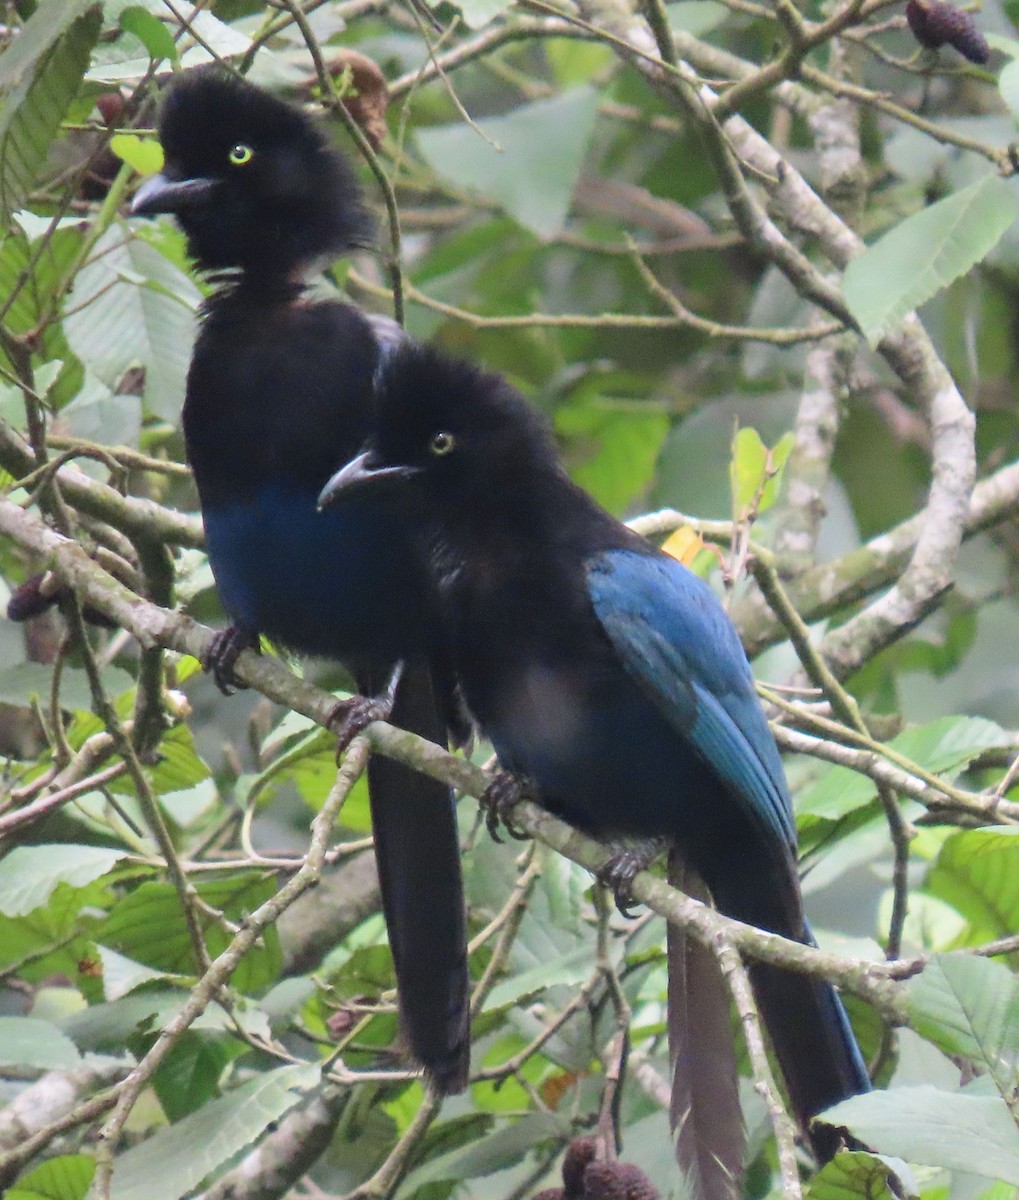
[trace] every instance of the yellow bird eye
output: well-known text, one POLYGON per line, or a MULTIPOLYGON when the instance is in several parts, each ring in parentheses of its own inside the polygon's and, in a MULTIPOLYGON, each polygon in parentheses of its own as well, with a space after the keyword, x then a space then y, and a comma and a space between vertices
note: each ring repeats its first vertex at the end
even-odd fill
POLYGON ((251 147, 242 143, 238 143, 232 147, 228 154, 228 158, 231 164, 237 166, 244 166, 252 160, 254 153, 251 147))
POLYGON ((433 454, 437 456, 443 456, 448 454, 455 448, 455 438, 450 432, 439 432, 434 435, 430 444, 430 449, 433 454))

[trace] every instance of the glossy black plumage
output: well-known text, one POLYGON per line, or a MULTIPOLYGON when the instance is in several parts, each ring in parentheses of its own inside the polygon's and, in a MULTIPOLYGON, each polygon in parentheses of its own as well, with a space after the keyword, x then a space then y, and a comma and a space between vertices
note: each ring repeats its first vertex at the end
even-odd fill
MULTIPOLYGON (((544 423, 504 381, 416 346, 398 349, 386 375, 376 431, 364 451, 336 474, 321 499, 340 508, 373 495, 417 525, 440 599, 448 651, 469 707, 506 768, 533 781, 541 804, 595 835, 664 838, 671 844, 671 877, 695 892, 701 884, 680 879, 681 869, 697 874, 721 912, 806 943, 812 940, 802 909, 791 804, 779 755, 755 693, 750 669, 735 629, 708 585, 601 510, 562 470, 544 423)), ((698 1196, 730 1199, 740 1195, 742 1136, 726 997, 714 957, 670 930, 670 1031, 675 1071, 672 1112, 680 1159, 698 1196)), ((760 964, 751 967, 752 983, 798 1118, 821 1159, 835 1152, 837 1134, 808 1124, 816 1113, 870 1084, 840 999, 829 984, 760 964)))
MULTIPOLYGON (((298 651, 340 659, 353 673, 362 694, 379 694, 398 660, 407 663, 395 695, 393 719, 430 740, 443 742, 454 710, 451 687, 438 668, 427 582, 399 522, 368 500, 343 512, 319 514, 315 498, 339 459, 350 456, 367 434, 377 384, 403 332, 387 320, 367 317, 351 305, 310 297, 301 277, 316 261, 366 242, 369 227, 352 170, 306 114, 233 76, 211 69, 187 73, 172 85, 161 112, 159 131, 166 159, 163 173, 144 184, 135 200, 134 213, 173 212, 201 270, 221 272, 204 309, 189 375, 183 422, 189 458, 201 498, 209 556, 224 606, 234 622, 233 644, 256 644, 260 632, 298 651)), ((413 1056, 444 1091, 461 1090, 466 1084, 469 1047, 465 916, 455 812, 449 789, 395 763, 373 759, 368 771, 379 874, 400 994, 401 1022, 413 1056)), ((222 641, 217 668, 228 679, 230 658, 222 641)))

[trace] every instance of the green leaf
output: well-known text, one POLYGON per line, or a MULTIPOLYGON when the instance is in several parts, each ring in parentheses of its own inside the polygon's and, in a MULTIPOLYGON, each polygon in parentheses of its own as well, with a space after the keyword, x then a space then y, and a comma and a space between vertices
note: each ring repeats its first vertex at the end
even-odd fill
POLYGON ((0 1016, 0 1066, 30 1068, 41 1070, 68 1070, 78 1066, 81 1060, 77 1048, 68 1037, 49 1022, 29 1017, 0 1016))
POLYGON ((314 1086, 321 1076, 318 1066, 288 1066, 264 1073, 224 1097, 204 1105, 198 1112, 159 1132, 115 1159, 111 1200, 176 1200, 192 1191, 222 1165, 255 1142, 269 1126, 301 1100, 301 1093, 314 1086))
POLYGON ((1008 736, 1001 726, 985 718, 955 715, 942 718, 920 725, 909 726, 888 743, 900 754, 933 773, 945 775, 966 765, 986 750, 1010 744, 1008 736))
MULTIPOLYGON (((951 716, 908 728, 887 743, 896 752, 931 773, 949 776, 981 754, 984 750, 1006 744, 1007 736, 999 725, 980 717, 951 716)), ((840 765, 824 769, 815 783, 798 795, 796 801, 797 816, 810 815, 836 820, 876 798, 876 784, 868 777, 840 765)))
POLYGON ((651 482, 658 453, 670 426, 667 414, 634 406, 622 410, 595 397, 584 402, 567 404, 557 410, 555 417, 556 430, 571 440, 566 456, 571 477, 611 512, 620 514, 651 482))
POLYGON ((789 430, 770 450, 768 469, 768 477, 764 483, 758 503, 758 512, 763 513, 772 507, 776 501, 780 490, 786 464, 795 445, 795 433, 789 430))
POLYGON ((412 1174, 404 1187, 408 1196, 425 1184, 442 1181, 462 1181, 482 1177, 518 1164, 539 1143, 553 1139, 568 1141, 572 1133, 569 1119, 550 1113, 533 1113, 525 1116, 479 1140, 434 1159, 412 1174))
MULTIPOLYGON (((305 801, 312 804, 321 803, 335 781, 336 739, 325 730, 312 725, 307 731, 294 738, 292 744, 269 760, 269 766, 256 777, 251 786, 247 799, 248 803, 257 801, 261 806, 271 800, 277 789, 284 782, 293 783, 305 801)), ((279 732, 277 728, 269 735, 273 742, 278 740, 279 732)))
POLYGON ((730 465, 730 481, 734 514, 745 516, 764 485, 767 462, 767 449, 758 432, 752 428, 739 428, 734 435, 730 465))
POLYGON ((79 272, 68 305, 78 310, 69 314, 63 323, 69 342, 82 362, 114 392, 130 367, 145 367, 145 402, 149 411, 176 426, 179 422, 200 294, 191 279, 140 238, 125 238, 125 228, 116 224, 99 239, 92 261, 79 272))
POLYGON ((907 998, 911 1027, 950 1055, 962 1056, 984 1067, 1004 1095, 1010 1093, 1016 1082, 1016 1066, 1019 1055, 1019 982, 1007 967, 985 958, 961 954, 937 955, 908 986, 907 998))
POLYGON ((148 774, 154 788, 160 795, 178 793, 196 786, 210 777, 211 771, 198 752, 191 729, 181 723, 173 727, 161 739, 158 749, 158 761, 148 774))
POLYGON ((754 428, 739 428, 734 436, 730 466, 730 480, 734 513, 742 519, 752 510, 762 513, 772 506, 777 498, 785 465, 795 444, 795 434, 789 430, 770 451, 754 428))
POLYGON ((1011 186, 996 174, 988 174, 973 184, 905 219, 849 264, 844 275, 844 298, 872 347, 910 313, 956 279, 965 274, 992 249, 1017 217, 1017 205, 1011 186))
MULTIPOLYGON (((33 698, 48 701, 52 684, 53 667, 42 663, 24 662, 0 670, 0 701, 12 704, 25 704, 33 698)), ((91 707, 92 695, 85 670, 65 668, 60 679, 60 707, 70 710, 88 711, 91 707)), ((134 681, 126 671, 117 667, 104 667, 103 680, 110 694, 118 695, 134 686, 134 681)))
POLYGON ((219 791, 215 782, 210 776, 201 780, 194 786, 161 794, 160 800, 163 808, 179 826, 187 827, 196 823, 209 814, 219 799, 219 791))
POLYGON ((156 139, 121 133, 112 137, 110 141, 110 150, 140 175, 149 176, 158 173, 163 167, 164 157, 161 145, 156 139))
POLYGON ((128 446, 136 449, 139 444, 142 420, 141 405, 137 397, 124 395, 114 395, 107 386, 86 373, 83 384, 74 399, 61 408, 62 424, 68 435, 108 445, 128 446))
POLYGON ((559 87, 564 88, 590 82, 610 71, 613 63, 613 53, 610 45, 593 41, 589 42, 549 39, 543 46, 544 55, 555 82, 559 87))
POLYGON ((119 16, 119 23, 122 29, 132 34, 142 42, 151 59, 158 62, 165 59, 177 63, 177 51, 173 36, 168 28, 152 13, 140 6, 133 6, 123 10, 119 16))
POLYGON ((867 1153, 846 1151, 839 1153, 816 1174, 804 1194, 805 1200, 894 1200, 904 1193, 900 1190, 894 1190, 888 1183, 896 1178, 888 1164, 880 1158, 867 1153))
POLYGON ((64 1155, 50 1159, 20 1178, 16 1184, 5 1193, 6 1200, 85 1200, 94 1176, 95 1159, 92 1155, 64 1155))
MULTIPOLYGON (((143 883, 116 905, 96 932, 96 940, 153 969, 176 974, 191 974, 196 970, 189 933, 176 891, 169 883, 149 881, 143 883)), ((196 888, 204 903, 223 913, 229 921, 238 922, 276 892, 273 880, 253 871, 228 878, 204 881, 196 888)), ((231 978, 234 986, 243 991, 262 991, 277 979, 280 963, 279 940, 274 927, 269 927, 261 941, 244 956, 231 978)), ((229 936, 219 923, 200 915, 206 944, 213 959, 227 947, 229 936)))
POLYGON ((577 985, 588 979, 591 972, 591 952, 585 949, 568 956, 546 962, 505 979, 495 986, 489 994, 483 1011, 492 1011, 518 1001, 522 998, 555 985, 577 985))
POLYGON ((125 851, 89 846, 54 844, 16 847, 0 862, 0 912, 11 917, 25 915, 46 904, 60 882, 79 888, 108 873, 126 855, 125 851))
POLYGON ((79 10, 79 4, 42 2, 10 50, 0 58, 0 215, 4 222, 23 205, 32 188, 66 112, 76 96, 101 26, 101 15, 98 6, 68 25, 65 20, 66 10, 79 10), (34 27, 44 11, 58 29, 67 31, 54 37, 52 30, 40 31, 38 38, 34 27), (31 39, 28 56, 21 46, 26 39, 31 39), (33 44, 42 48, 34 58, 30 54, 33 44), (18 59, 13 65, 7 61, 17 55, 18 59))
MULTIPOLYGON (((189 997, 184 990, 141 991, 106 1003, 97 1004, 60 1021, 60 1028, 84 1051, 113 1051, 122 1053, 127 1041, 144 1031, 161 1028, 177 1016, 189 997)), ((214 1003, 193 1023, 192 1028, 226 1029, 232 1027, 231 1018, 214 1003)))
MULTIPOLYGON (((41 216, 27 210, 23 209, 14 214, 14 220, 31 243, 46 235, 54 228, 54 223, 51 217, 41 216)), ((55 227, 57 231, 75 230, 80 233, 81 227, 81 219, 76 217, 61 217, 56 220, 55 227)))
MULTIPOLYGON (((472 29, 478 29, 490 23, 498 16, 512 5, 512 0, 455 0, 455 6, 463 15, 465 24, 472 29)), ((433 0, 430 7, 438 7, 438 0, 433 0)))
POLYGON ((495 201, 522 225, 540 237, 552 237, 563 230, 580 169, 596 119, 599 96, 594 89, 581 86, 557 96, 521 106, 504 116, 477 121, 481 134, 464 123, 418 131, 417 138, 421 152, 435 171, 455 184, 495 201))
MULTIPOLYGON (((44 250, 37 241, 38 233, 21 236, 20 232, 6 238, 0 246, 0 294, 10 306, 4 321, 11 332, 21 334, 38 329, 48 313, 54 296, 74 261, 82 240, 80 225, 61 224, 47 239, 44 250)), ((82 371, 58 323, 50 321, 44 325, 36 359, 41 362, 60 360, 65 363, 58 386, 51 385, 46 401, 55 408, 59 408, 74 396, 81 383, 82 371)), ((18 214, 18 226, 23 227, 39 226, 23 211, 18 214)), ((15 370, 6 352, 0 350, 0 363, 10 371, 15 370)))
POLYGON ((979 1190, 977 1200, 1016 1200, 1016 1189, 1002 1182, 993 1183, 989 1188, 979 1190))
POLYGON ((695 37, 702 37, 725 23, 729 16, 728 8, 715 0, 681 0, 666 6, 666 14, 670 28, 676 31, 687 33, 695 37))
POLYGON ((176 0, 173 10, 175 17, 186 22, 188 33, 194 42, 182 57, 182 65, 188 67, 209 61, 214 56, 223 59, 246 53, 252 46, 252 39, 236 26, 223 21, 202 6, 189 3, 185 0, 176 0))
MULTIPOLYGON (((0 964, 15 964, 28 959, 21 975, 30 981, 35 982, 57 972, 73 977, 77 970, 77 958, 81 948, 80 940, 74 936, 82 925, 82 898, 89 895, 89 889, 81 890, 59 885, 48 905, 21 917, 10 918, 0 913, 0 964)), ((94 883, 89 887, 99 889, 100 885, 94 883)))
POLYGON ((148 983, 165 982, 167 973, 154 970, 118 953, 107 946, 100 945, 95 948, 101 964, 102 998, 107 1001, 116 1001, 148 983))
POLYGON ((164 1111, 171 1122, 178 1120, 197 1110, 216 1095, 225 1067, 243 1048, 243 1044, 236 1040, 189 1029, 171 1048, 161 1063, 153 1081, 154 1088, 164 1111))
MULTIPOLYGON (((1004 54, 1013 59, 1019 58, 1019 40, 988 30, 985 35, 987 41, 991 48, 999 50, 1004 54)), ((1014 0, 1005 0, 1004 8, 1015 24, 1019 14, 1014 9, 1014 0)))
POLYGON ((947 839, 929 873, 924 885, 925 891, 947 902, 968 920, 968 929, 960 944, 973 945, 1013 932, 1019 921, 1019 827, 961 830, 947 839))
POLYGON ((95 0, 40 0, 29 20, 0 58, 0 93, 10 93, 30 80, 40 59, 81 15, 96 7, 95 0))
MULTIPOLYGON (((1016 56, 1019 51, 1019 45, 1011 39, 1007 39, 1011 48, 1008 52, 1013 55, 1012 60, 1002 69, 998 82, 999 94, 1013 116, 1019 116, 1019 60, 1016 56)), ((1000 43, 1007 40, 1002 38, 995 38, 996 49, 1006 49, 1000 43)))
POLYGON ((967 1172, 983 1177, 1019 1185, 1019 1132, 1004 1102, 997 1096, 988 1097, 945 1092, 929 1085, 872 1092, 845 1100, 822 1114, 826 1122, 847 1127, 862 1141, 880 1153, 896 1156, 909 1162, 967 1172))

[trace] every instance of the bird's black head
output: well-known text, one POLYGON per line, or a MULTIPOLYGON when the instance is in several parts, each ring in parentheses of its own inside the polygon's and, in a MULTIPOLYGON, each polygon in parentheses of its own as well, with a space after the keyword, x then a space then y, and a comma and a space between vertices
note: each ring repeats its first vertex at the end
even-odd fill
POLYGON ((313 120, 298 108, 219 68, 204 68, 183 74, 171 85, 160 114, 158 130, 165 157, 164 171, 141 186, 131 211, 136 214, 173 212, 187 236, 189 250, 203 269, 239 268, 263 276, 287 276, 319 259, 368 242, 371 229, 351 167, 313 120))
POLYGON ((559 474, 556 452, 545 420, 503 379, 415 343, 407 343, 387 364, 378 396, 375 426, 370 442, 356 459, 340 468, 323 490, 319 502, 322 507, 368 491, 414 507, 420 503, 461 506, 478 505, 493 491, 505 496, 507 489, 527 488, 546 473, 559 474))

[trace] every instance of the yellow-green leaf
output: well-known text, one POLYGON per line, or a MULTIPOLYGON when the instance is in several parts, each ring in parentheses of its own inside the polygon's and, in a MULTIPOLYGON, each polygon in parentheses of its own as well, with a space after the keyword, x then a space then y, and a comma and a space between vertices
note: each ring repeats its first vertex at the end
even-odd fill
POLYGON ((162 169, 164 158, 162 148, 157 140, 133 134, 122 133, 111 137, 110 148, 114 154, 142 176, 152 176, 162 169))

